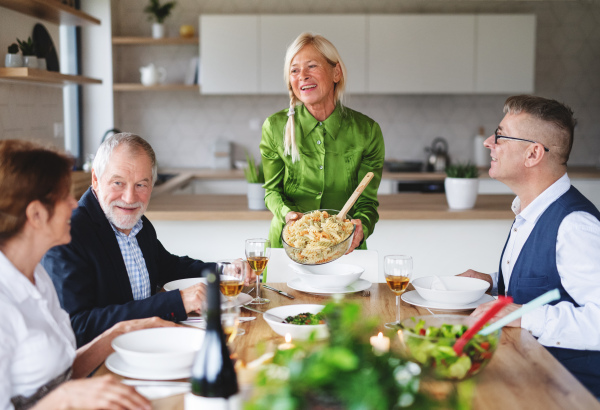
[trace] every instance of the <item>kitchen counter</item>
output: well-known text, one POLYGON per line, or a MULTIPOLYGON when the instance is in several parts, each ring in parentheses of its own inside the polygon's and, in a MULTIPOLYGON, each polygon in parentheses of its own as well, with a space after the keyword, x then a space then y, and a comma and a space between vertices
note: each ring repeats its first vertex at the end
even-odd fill
MULTIPOLYGON (((493 219, 512 220, 514 216, 510 209, 514 195, 482 195, 478 196, 475 208, 471 210, 461 211, 452 211, 448 209, 445 194, 430 194, 404 193, 395 195, 383 195, 379 196, 380 205, 379 212, 381 220, 472 220, 493 219)), ((173 221, 192 220, 269 220, 273 217, 270 211, 249 211, 247 205, 247 199, 245 195, 161 195, 153 198, 145 215, 152 220, 169 220, 173 221)))

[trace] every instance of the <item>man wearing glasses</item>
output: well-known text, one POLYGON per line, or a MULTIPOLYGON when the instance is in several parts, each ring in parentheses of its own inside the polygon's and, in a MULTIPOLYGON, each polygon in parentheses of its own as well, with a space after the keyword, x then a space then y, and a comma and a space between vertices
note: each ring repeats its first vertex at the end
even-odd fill
MULTIPOLYGON (((505 116, 495 132, 483 143, 491 152, 492 161, 489 175, 507 185, 517 195, 511 207, 516 216, 500 259, 499 272, 490 275, 470 270, 460 275, 487 280, 498 294, 512 296, 515 302, 502 310, 496 319, 506 315, 549 290, 558 288, 561 296, 560 300, 534 310, 509 325, 527 329, 543 345, 596 396, 600 399, 600 211, 572 185, 567 174, 567 162, 572 146, 576 121, 570 108, 556 101, 528 95, 509 97, 504 106, 505 116)), ((492 303, 479 305, 472 315, 481 316, 492 303)))

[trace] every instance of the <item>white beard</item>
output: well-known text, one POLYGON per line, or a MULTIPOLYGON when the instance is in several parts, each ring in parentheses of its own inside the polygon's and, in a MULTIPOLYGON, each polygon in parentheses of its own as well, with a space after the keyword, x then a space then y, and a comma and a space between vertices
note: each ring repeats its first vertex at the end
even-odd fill
POLYGON ((119 229, 128 230, 132 229, 137 223, 145 212, 146 206, 141 202, 131 204, 127 204, 125 201, 116 200, 107 205, 103 203, 103 201, 99 199, 100 204, 107 218, 113 225, 119 229), (115 212, 115 208, 116 206, 124 208, 139 208, 138 212, 132 215, 120 215, 115 212))

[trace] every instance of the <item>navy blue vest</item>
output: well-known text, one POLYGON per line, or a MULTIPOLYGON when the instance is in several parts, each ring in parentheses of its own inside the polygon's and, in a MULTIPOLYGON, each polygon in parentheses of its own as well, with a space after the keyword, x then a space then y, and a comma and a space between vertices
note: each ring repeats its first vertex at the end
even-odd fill
MULTIPOLYGON (((522 249, 514 266, 506 294, 513 297, 514 303, 523 304, 528 302, 548 291, 555 288, 559 289, 561 296, 559 300, 552 302, 554 304, 565 301, 579 306, 566 291, 562 285, 556 263, 556 240, 559 226, 564 218, 573 211, 583 211, 591 214, 600 220, 600 213, 596 207, 575 188, 571 186, 569 190, 548 207, 540 217, 522 249)), ((600 398, 600 351, 578 350, 550 347, 546 348, 583 384, 596 396, 600 398)), ((502 258, 506 248, 505 244, 500 261, 498 281, 498 294, 505 294, 505 285, 502 273, 502 258)))

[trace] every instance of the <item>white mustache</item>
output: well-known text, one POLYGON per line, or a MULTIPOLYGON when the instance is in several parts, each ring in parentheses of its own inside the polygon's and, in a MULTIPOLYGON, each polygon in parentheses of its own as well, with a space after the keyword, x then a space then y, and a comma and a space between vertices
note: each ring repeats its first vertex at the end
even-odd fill
POLYGON ((116 200, 112 202, 109 205, 110 208, 114 208, 116 206, 121 208, 130 209, 140 208, 144 207, 142 202, 132 203, 134 204, 129 204, 123 201, 120 200, 116 200))

